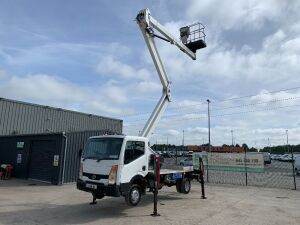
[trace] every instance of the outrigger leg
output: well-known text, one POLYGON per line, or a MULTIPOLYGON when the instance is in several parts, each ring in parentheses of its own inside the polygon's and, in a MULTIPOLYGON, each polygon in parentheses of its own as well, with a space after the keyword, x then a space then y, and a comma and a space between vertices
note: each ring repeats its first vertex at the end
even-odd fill
POLYGON ((90 205, 94 205, 97 204, 96 198, 97 199, 95 195, 93 193, 92 196, 93 194, 93 199, 91 203, 90 204, 90 205))

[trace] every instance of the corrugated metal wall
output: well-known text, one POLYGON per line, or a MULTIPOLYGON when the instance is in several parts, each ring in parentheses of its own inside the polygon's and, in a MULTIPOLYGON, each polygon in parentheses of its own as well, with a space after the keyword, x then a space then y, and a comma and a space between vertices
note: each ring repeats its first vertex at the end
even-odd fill
POLYGON ((0 98, 0 135, 23 134, 31 134, 61 132, 66 132, 90 130, 106 130, 118 133, 122 133, 122 120, 104 117, 56 108, 21 102, 0 98))
MULTIPOLYGON (((0 136, 0 164, 13 164, 13 174, 18 178, 30 178, 30 165, 32 160, 32 148, 34 143, 37 142, 51 141, 54 145, 51 149, 52 154, 55 154, 60 156, 63 155, 63 146, 64 146, 62 134, 41 134, 37 135, 20 135, 4 136, 0 136), (18 147, 18 142, 22 142, 24 144, 20 147, 18 147), (19 161, 17 160, 19 154, 21 156, 19 161)), ((58 167, 53 167, 52 165, 48 168, 50 172, 51 180, 52 184, 57 184, 61 183, 61 177, 63 166, 61 162, 63 157, 60 157, 60 161, 58 167)), ((39 161, 39 162, 43 167, 43 162, 39 161)), ((45 149, 41 148, 39 149, 42 151, 45 149)), ((51 159, 52 163, 52 157, 51 159)))
MULTIPOLYGON (((37 142, 46 141, 50 141, 56 146, 52 148, 52 154, 59 155, 59 162, 57 166, 51 165, 48 169, 51 173, 51 184, 57 184, 75 182, 78 178, 80 159, 79 154, 79 150, 83 148, 89 137, 105 134, 112 134, 116 131, 99 130, 97 131, 69 132, 71 133, 62 134, 64 133, 29 135, 22 135, 0 136, 0 164, 4 163, 7 164, 12 164, 14 168, 14 175, 19 178, 30 178, 31 170, 31 163, 34 157, 33 150, 34 144, 37 142), (23 145, 20 149, 17 144, 19 142, 23 142, 23 145), (21 162, 16 160, 21 153, 21 162)), ((43 166, 46 164, 43 161, 35 162, 41 164, 38 166, 43 166)), ((46 149, 41 148, 38 150, 43 151, 46 149)))
POLYGON ((83 132, 76 132, 68 133, 66 134, 67 140, 66 157, 63 178, 64 176, 64 183, 68 183, 76 181, 78 177, 80 161, 79 152, 80 149, 83 149, 84 145, 88 139, 89 137, 94 136, 106 134, 112 134, 112 132, 102 131, 87 131, 83 132))

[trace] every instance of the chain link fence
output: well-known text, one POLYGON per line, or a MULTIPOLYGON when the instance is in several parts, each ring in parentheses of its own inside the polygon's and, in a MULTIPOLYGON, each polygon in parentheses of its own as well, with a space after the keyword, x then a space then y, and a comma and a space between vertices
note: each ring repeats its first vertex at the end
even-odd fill
MULTIPOLYGON (((269 187, 300 190, 300 176, 295 173, 292 160, 285 160, 275 159, 265 162, 263 153, 250 153, 246 152, 242 153, 217 153, 213 152, 209 153, 203 152, 199 153, 203 159, 205 167, 205 179, 207 183, 227 184, 264 187, 269 187)), ((179 156, 174 155, 164 156, 164 166, 168 168, 168 165, 175 165, 188 166, 193 164, 192 155, 187 153, 179 156)))

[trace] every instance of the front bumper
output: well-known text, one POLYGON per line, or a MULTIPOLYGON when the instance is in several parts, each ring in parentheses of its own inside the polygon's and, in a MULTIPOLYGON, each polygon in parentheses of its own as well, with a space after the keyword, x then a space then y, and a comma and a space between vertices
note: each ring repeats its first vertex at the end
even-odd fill
POLYGON ((101 183, 92 182, 88 181, 84 181, 80 179, 78 179, 77 182, 77 189, 95 194, 97 196, 108 196, 119 197, 120 195, 119 186, 117 185, 105 185, 101 183), (88 184, 96 185, 98 187, 95 189, 91 188, 86 186, 88 184))

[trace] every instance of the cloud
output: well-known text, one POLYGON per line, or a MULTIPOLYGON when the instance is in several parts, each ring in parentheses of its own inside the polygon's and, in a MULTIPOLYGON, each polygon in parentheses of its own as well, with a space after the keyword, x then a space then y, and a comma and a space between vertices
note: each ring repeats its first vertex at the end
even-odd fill
POLYGON ((110 100, 120 104, 124 104, 128 102, 127 94, 125 88, 120 88, 120 86, 115 86, 111 84, 107 84, 109 85, 105 85, 101 90, 102 93, 107 96, 110 100))
POLYGON ((299 74, 300 70, 299 64, 300 60, 299 48, 300 44, 299 40, 290 36, 285 31, 279 30, 274 33, 264 38, 263 47, 258 50, 249 50, 245 51, 245 48, 237 49, 233 46, 223 47, 223 40, 218 40, 206 49, 198 51, 198 61, 192 61, 176 49, 166 46, 162 46, 162 58, 167 60, 164 61, 168 72, 175 85, 179 81, 189 83, 188 85, 195 84, 191 80, 195 82, 209 82, 209 85, 213 85, 217 89, 228 86, 229 83, 238 83, 243 81, 249 84, 258 84, 258 88, 265 86, 273 86, 275 89, 282 85, 286 86, 293 85, 299 76, 294 75, 299 74), (220 83, 219 79, 224 79, 220 83))
POLYGON ((29 75, 25 77, 20 77, 12 76, 8 81, 1 85, 1 92, 0 92, 2 96, 8 96, 11 98, 19 98, 21 95, 25 100, 26 98, 30 99, 34 98, 39 100, 43 99, 44 100, 60 100, 64 101, 77 100, 81 101, 84 97, 78 92, 73 90, 78 90, 78 86, 77 88, 76 85, 72 84, 61 78, 55 77, 50 76, 45 74, 38 74, 34 75, 29 75))
POLYGON ((224 30, 235 29, 258 29, 262 28, 265 23, 270 21, 275 22, 280 21, 282 14, 282 10, 288 10, 290 2, 286 2, 278 0, 267 0, 263 1, 255 0, 244 1, 234 0, 236 1, 228 0, 205 0, 201 1, 195 0, 191 0, 188 5, 187 11, 187 15, 192 19, 199 19, 204 20, 203 22, 209 26, 224 30))
POLYGON ((121 78, 130 79, 146 80, 150 78, 150 73, 145 69, 144 68, 138 69, 128 64, 126 64, 113 58, 112 56, 104 56, 97 65, 96 70, 100 75, 109 76, 113 75, 121 77, 121 78))
POLYGON ((109 43, 100 42, 96 43, 75 43, 69 42, 49 41, 45 41, 32 46, 0 46, 0 58, 1 56, 6 64, 16 66, 28 66, 30 65, 34 67, 42 65, 46 65, 49 66, 54 64, 56 65, 65 65, 68 63, 87 65, 92 67, 100 59, 102 55, 118 54, 119 58, 129 53, 130 49, 127 47, 115 42, 109 43))
POLYGON ((178 131, 173 129, 170 129, 166 131, 167 134, 174 137, 177 137, 182 133, 178 131))
POLYGON ((0 94, 2 97, 43 104, 86 112, 90 113, 110 115, 112 114, 117 115, 126 112, 128 108, 120 106, 127 102, 126 91, 119 87, 110 83, 99 86, 84 86, 76 84, 62 78, 45 74, 35 74, 22 77, 12 76, 0 84, 0 94))
POLYGON ((5 71, 0 69, 0 79, 2 79, 6 77, 7 75, 5 71))
POLYGON ((143 81, 139 82, 137 86, 137 90, 142 94, 147 93, 157 93, 161 92, 162 88, 161 84, 155 82, 147 81, 143 81))

